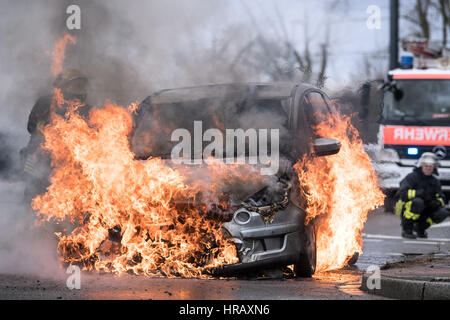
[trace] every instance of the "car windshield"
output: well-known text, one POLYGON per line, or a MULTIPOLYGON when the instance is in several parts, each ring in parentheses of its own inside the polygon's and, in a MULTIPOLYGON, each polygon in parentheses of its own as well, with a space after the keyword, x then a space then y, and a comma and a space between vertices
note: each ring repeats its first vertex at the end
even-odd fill
MULTIPOLYGON (((280 147, 283 147, 281 142, 288 133, 287 124, 288 126, 289 99, 285 98, 281 99, 238 100, 215 98, 172 103, 154 104, 148 105, 140 116, 131 143, 136 156, 140 158, 145 158, 149 156, 169 158, 172 150, 179 141, 171 141, 171 137, 175 129, 186 129, 191 134, 192 140, 197 139, 203 140, 202 135, 207 129, 219 129, 224 135, 224 145, 225 143, 226 129, 253 129, 257 131, 261 129, 279 129, 280 147), (198 123, 195 130, 200 131, 200 138, 195 135, 199 133, 194 131, 194 122, 198 123), (197 121, 201 121, 201 127, 197 121)), ((202 141, 203 148, 211 142, 207 141, 202 141)), ((270 133, 267 137, 270 141, 270 133)))
POLYGON ((385 93, 384 100, 384 118, 386 122, 395 124, 400 123, 405 123, 419 125, 442 124, 450 122, 450 80, 425 80, 396 80, 397 88, 403 93, 396 99, 391 91, 385 93))

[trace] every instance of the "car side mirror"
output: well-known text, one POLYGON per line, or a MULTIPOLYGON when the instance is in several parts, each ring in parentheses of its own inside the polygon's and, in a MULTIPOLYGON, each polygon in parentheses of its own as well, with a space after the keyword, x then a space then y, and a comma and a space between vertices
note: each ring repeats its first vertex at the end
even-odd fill
POLYGON ((393 91, 394 97, 396 101, 399 101, 403 99, 404 94, 402 90, 395 87, 393 91))
POLYGON ((328 138, 317 138, 319 139, 315 139, 313 148, 314 148, 315 155, 320 156, 326 156, 336 154, 340 151, 341 145, 340 141, 334 139, 328 138))

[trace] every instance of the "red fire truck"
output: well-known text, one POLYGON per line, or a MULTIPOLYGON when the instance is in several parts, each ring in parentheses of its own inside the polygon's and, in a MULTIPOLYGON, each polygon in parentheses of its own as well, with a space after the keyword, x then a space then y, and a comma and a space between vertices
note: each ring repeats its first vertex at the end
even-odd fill
POLYGON ((378 139, 379 149, 377 153, 375 168, 378 174, 382 186, 387 196, 386 209, 392 209, 392 198, 399 186, 399 182, 413 169, 422 153, 427 152, 434 152, 440 161, 439 176, 443 189, 446 193, 450 192, 450 57, 445 49, 435 50, 430 48, 427 41, 407 41, 402 44, 403 49, 411 54, 401 58, 400 68, 388 71, 388 81, 383 85, 384 91, 382 102, 382 114, 378 139))

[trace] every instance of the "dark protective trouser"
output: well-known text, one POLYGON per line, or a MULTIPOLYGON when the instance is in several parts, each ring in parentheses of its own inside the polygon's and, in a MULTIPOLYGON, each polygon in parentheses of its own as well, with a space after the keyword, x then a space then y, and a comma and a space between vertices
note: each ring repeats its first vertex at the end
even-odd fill
POLYGON ((52 171, 51 166, 50 155, 41 151, 39 143, 44 139, 36 134, 31 136, 30 141, 27 146, 27 147, 21 150, 21 154, 23 165, 23 177, 25 184, 24 198, 27 203, 31 203, 31 200, 37 195, 45 193, 47 188, 50 184, 49 178, 52 171))
POLYGON ((401 205, 401 212, 402 228, 405 230, 412 230, 415 222, 417 223, 418 229, 423 231, 430 227, 431 225, 439 223, 445 220, 450 214, 448 210, 444 208, 440 208, 436 210, 432 210, 426 206, 424 200, 420 198, 415 198, 409 201, 405 202, 399 200, 396 206, 396 210, 399 210, 401 205))

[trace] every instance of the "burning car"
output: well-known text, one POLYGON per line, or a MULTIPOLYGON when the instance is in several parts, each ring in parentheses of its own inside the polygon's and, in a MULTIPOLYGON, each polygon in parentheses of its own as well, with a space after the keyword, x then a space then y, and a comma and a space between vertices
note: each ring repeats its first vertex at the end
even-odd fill
MULTIPOLYGON (((326 94, 321 90, 310 85, 295 83, 278 83, 268 84, 250 83, 238 84, 234 83, 165 90, 152 94, 141 103, 139 110, 134 116, 133 130, 131 136, 131 147, 137 158, 160 157, 173 166, 174 149, 181 142, 173 136, 174 129, 181 128, 194 136, 194 140, 183 146, 190 151, 179 163, 190 167, 201 166, 201 160, 206 158, 207 143, 211 141, 211 137, 205 139, 205 133, 212 128, 228 134, 230 130, 238 130, 248 134, 240 141, 243 146, 239 148, 239 141, 230 148, 227 144, 240 138, 236 136, 226 137, 226 157, 236 159, 241 158, 243 167, 239 178, 220 186, 211 183, 210 188, 216 188, 215 193, 227 198, 227 204, 211 204, 216 208, 220 208, 225 235, 234 241, 239 262, 231 264, 224 264, 209 270, 214 275, 231 275, 257 271, 269 274, 289 265, 294 265, 296 276, 311 277, 316 269, 316 232, 313 221, 306 221, 306 200, 301 197, 301 187, 292 166, 305 155, 320 157, 338 153, 342 144, 337 140, 318 136, 314 129, 322 120, 334 116, 334 108, 326 94), (268 163, 251 162, 251 129, 262 130, 277 130, 280 140, 275 143, 272 138, 269 144, 271 151, 268 162, 278 161, 276 174, 264 177, 248 168, 267 167, 268 163), (279 157, 275 160, 273 145, 279 142, 279 157), (198 128, 200 121, 203 128, 198 128)), ((223 142, 217 145, 211 156, 224 155, 217 146, 223 146, 223 142)), ((260 143, 252 151, 261 151, 260 143)), ((199 171, 195 171, 194 180, 200 176, 199 171)))
MULTIPOLYGON (((125 272, 149 276, 210 278, 214 275, 232 275, 250 272, 277 276, 285 267, 294 265, 297 276, 310 276, 315 272, 341 268, 354 261, 362 250, 362 231, 368 212, 383 203, 384 197, 377 183, 377 178, 358 132, 351 123, 351 118, 335 111, 326 94, 310 85, 291 83, 234 83, 165 90, 152 94, 139 105, 132 103, 125 108, 107 100, 102 107, 91 109, 85 118, 78 114, 87 106, 83 104, 72 105, 56 87, 51 100, 50 123, 41 130, 43 143, 38 146, 50 165, 44 169, 49 185, 33 197, 30 204, 39 224, 57 225, 57 250, 63 263, 80 265, 84 270, 98 270, 120 274, 125 272), (54 111, 69 105, 64 114, 54 111)), ((64 37, 55 46, 54 66, 60 67, 64 59, 65 46, 70 38, 64 37)))

